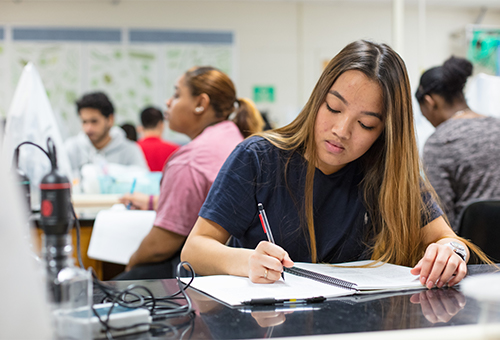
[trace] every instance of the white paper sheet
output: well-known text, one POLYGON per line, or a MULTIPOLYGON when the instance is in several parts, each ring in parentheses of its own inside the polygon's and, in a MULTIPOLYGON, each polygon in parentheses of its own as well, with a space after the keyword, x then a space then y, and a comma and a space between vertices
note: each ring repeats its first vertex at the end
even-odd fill
POLYGON ((156 215, 156 211, 126 210, 122 205, 118 205, 110 209, 100 211, 97 215, 94 224, 88 251, 87 256, 91 258, 104 261, 121 264, 128 264, 131 255, 136 251, 144 237, 148 234, 152 227, 156 215))
MULTIPOLYGON (((283 299, 306 299, 320 296, 329 297, 343 296, 353 294, 355 291, 329 285, 290 274, 285 274, 286 280, 279 280, 271 284, 264 284, 252 283, 249 278, 226 275, 220 275, 196 277, 191 286, 231 306, 242 306, 245 301, 249 301, 253 299, 264 299, 268 298, 283 299)), ((190 282, 190 278, 180 278, 184 283, 190 282)))
MULTIPOLYGON (((414 276, 409 272, 411 268, 389 264, 381 264, 375 267, 365 268, 343 268, 335 267, 325 264, 316 264, 295 262, 295 267, 301 268, 355 283, 360 291, 346 289, 319 282, 315 280, 294 275, 290 273, 285 273, 285 281, 279 280, 272 284, 260 284, 252 283, 249 278, 226 275, 195 277, 191 286, 231 306, 241 306, 246 301, 269 298, 282 299, 306 299, 320 296, 330 298, 355 294, 370 294, 388 291, 423 289, 424 287, 418 280, 418 276, 414 276)), ((356 261, 337 265, 350 266, 363 266, 372 261, 356 261)), ((186 283, 190 281, 189 277, 180 279, 186 283)))

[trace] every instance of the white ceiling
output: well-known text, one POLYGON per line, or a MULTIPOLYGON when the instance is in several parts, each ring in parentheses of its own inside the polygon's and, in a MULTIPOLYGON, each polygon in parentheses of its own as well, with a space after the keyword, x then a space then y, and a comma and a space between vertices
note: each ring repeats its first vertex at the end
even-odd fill
MULTIPOLYGON (((479 7, 484 6, 489 7, 500 8, 500 0, 424 0, 427 6, 440 6, 479 7)), ((350 3, 382 3, 389 4, 393 2, 393 0, 181 0, 183 1, 241 1, 250 2, 254 1, 265 2, 301 2, 305 3, 312 2, 350 3)), ((142 2, 146 1, 155 2, 155 1, 159 2, 180 1, 180 0, 0 0, 0 2, 13 2, 17 3, 30 2, 102 2, 106 1, 111 2, 142 2)), ((420 0, 404 0, 406 5, 417 5, 420 0)))
MULTIPOLYGON (((441 7, 445 6, 450 7, 461 7, 476 8, 485 7, 495 9, 500 9, 500 0, 423 0, 427 7, 441 7)), ((372 3, 377 3, 386 5, 390 5, 394 0, 181 0, 184 1, 203 1, 207 2, 214 1, 218 2, 223 1, 232 2, 230 1, 259 2, 277 2, 300 3, 312 3, 316 2, 345 4, 352 3, 365 4, 372 3)), ((118 4, 122 2, 158 2, 181 1, 179 0, 0 0, 0 3, 5 3, 9 2, 18 3, 35 3, 50 2, 54 3, 61 2, 85 2, 89 3, 94 2, 107 2, 115 4, 118 4)), ((404 0, 405 6, 417 6, 421 0, 404 0)))

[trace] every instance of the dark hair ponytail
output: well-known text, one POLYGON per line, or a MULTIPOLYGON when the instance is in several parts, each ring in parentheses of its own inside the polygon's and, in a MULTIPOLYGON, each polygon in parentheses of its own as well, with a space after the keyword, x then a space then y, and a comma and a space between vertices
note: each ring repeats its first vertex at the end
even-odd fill
POLYGON ((237 99, 238 107, 236 111, 236 115, 233 119, 233 121, 238 127, 240 131, 245 138, 255 133, 261 132, 265 124, 263 119, 260 113, 257 109, 254 104, 250 99, 245 98, 237 99))
POLYGON ((441 66, 431 68, 422 74, 420 81, 420 85, 415 94, 417 100, 421 103, 425 95, 434 93, 442 96, 447 102, 451 104, 457 99, 464 99, 463 90, 467 80, 470 75, 472 75, 473 65, 467 60, 463 58, 459 58, 452 56, 441 66))
POLYGON ((462 93, 466 83, 467 79, 472 73, 473 67, 471 63, 467 60, 462 58, 457 58, 453 56, 444 62, 443 67, 443 84, 445 88, 447 88, 449 94, 453 94, 462 93))

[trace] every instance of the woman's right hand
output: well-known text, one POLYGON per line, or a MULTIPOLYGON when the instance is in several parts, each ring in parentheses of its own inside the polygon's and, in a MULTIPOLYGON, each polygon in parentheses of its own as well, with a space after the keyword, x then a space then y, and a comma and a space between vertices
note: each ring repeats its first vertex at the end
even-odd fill
POLYGON ((292 267, 294 264, 286 251, 282 248, 270 242, 265 241, 261 241, 250 256, 249 261, 249 273, 248 275, 252 282, 257 283, 272 283, 280 279, 283 271, 283 267, 292 267))
POLYGON ((143 193, 137 192, 130 194, 124 194, 124 196, 120 198, 120 202, 124 204, 126 207, 130 202, 131 206, 131 209, 138 210, 148 210, 149 206, 149 195, 143 193))
POLYGON ((256 312, 251 312, 251 315, 256 321, 261 328, 266 328, 276 326, 282 324, 286 321, 286 314, 290 314, 294 311, 281 312, 273 311, 260 311, 256 312))

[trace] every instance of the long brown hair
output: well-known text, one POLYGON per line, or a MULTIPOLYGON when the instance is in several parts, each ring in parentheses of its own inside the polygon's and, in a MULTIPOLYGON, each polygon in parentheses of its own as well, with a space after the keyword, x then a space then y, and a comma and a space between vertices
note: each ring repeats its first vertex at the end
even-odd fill
POLYGON ((372 249, 372 259, 403 265, 414 266, 422 256, 425 249, 421 236, 422 215, 430 216, 429 208, 424 202, 421 194, 422 190, 435 197, 434 191, 426 179, 421 176, 421 166, 415 136, 410 87, 405 64, 399 55, 387 45, 361 40, 349 44, 329 62, 317 83, 306 105, 293 122, 286 126, 261 134, 277 147, 286 150, 300 150, 308 161, 305 189, 305 198, 301 210, 302 220, 306 223, 300 223, 308 234, 312 261, 317 262, 317 255, 313 211, 313 188, 315 168, 318 161, 314 136, 314 129, 317 113, 331 87, 341 74, 349 70, 357 70, 362 72, 370 79, 379 84, 383 94, 383 112, 385 112, 385 127, 383 132, 371 147, 361 158, 364 174, 362 185, 364 202, 372 224, 371 238, 367 243, 372 249))
POLYGON ((216 118, 223 120, 228 119, 231 114, 235 112, 233 120, 238 127, 245 138, 254 133, 262 131, 264 125, 264 121, 260 113, 250 99, 238 99, 236 96, 236 91, 233 83, 229 77, 221 71, 211 66, 198 66, 190 69, 185 73, 185 81, 193 96, 197 96, 203 93, 207 94, 210 99, 210 104, 215 112, 216 118), (235 110, 235 103, 237 107, 235 110))

